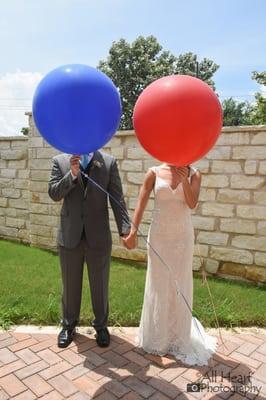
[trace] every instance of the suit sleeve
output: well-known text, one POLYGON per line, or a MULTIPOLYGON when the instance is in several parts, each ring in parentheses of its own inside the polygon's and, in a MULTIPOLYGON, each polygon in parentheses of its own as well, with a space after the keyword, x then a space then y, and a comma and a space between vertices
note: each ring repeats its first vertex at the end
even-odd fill
POLYGON ((116 222, 118 230, 120 236, 129 233, 131 226, 129 217, 124 199, 121 181, 119 174, 116 160, 114 159, 111 164, 110 179, 108 190, 110 194, 109 199, 114 215, 116 222))
POLYGON ((57 160, 53 158, 53 165, 49 182, 48 187, 48 193, 51 198, 55 201, 59 201, 63 199, 68 193, 76 187, 77 179, 73 180, 70 170, 63 176, 63 175, 57 160))

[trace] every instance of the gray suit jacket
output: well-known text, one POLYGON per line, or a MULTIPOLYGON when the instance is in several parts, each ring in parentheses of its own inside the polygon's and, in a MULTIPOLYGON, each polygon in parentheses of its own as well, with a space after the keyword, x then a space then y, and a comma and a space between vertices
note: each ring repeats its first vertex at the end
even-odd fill
MULTIPOLYGON (((61 154, 53 157, 53 166, 50 179, 48 192, 50 197, 55 201, 64 200, 61 211, 60 226, 58 232, 58 244, 67 248, 73 248, 77 246, 82 236, 83 228, 85 229, 87 243, 90 249, 102 252, 110 251, 112 241, 109 223, 108 202, 108 196, 92 183, 89 180, 85 188, 80 173, 77 180, 73 180, 70 171, 70 155, 66 154, 61 154)), ((117 203, 109 197, 111 206, 114 214, 119 234, 127 234, 130 229, 129 218, 124 201, 121 182, 115 158, 107 154, 100 151, 96 151, 91 161, 90 176, 95 181, 108 192, 118 201, 125 211, 123 212, 117 203)))

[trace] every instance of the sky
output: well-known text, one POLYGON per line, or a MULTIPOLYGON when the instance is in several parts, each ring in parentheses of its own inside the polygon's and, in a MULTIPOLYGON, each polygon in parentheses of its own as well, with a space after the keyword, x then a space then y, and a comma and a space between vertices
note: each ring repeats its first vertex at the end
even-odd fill
POLYGON ((51 70, 61 65, 67 64, 82 63, 96 67, 100 59, 105 59, 113 42, 123 38, 130 42, 140 35, 146 36, 154 35, 165 49, 177 55, 190 51, 198 55, 198 60, 208 57, 221 66, 214 76, 215 85, 221 100, 231 96, 239 100, 253 100, 254 93, 263 89, 250 77, 253 70, 261 71, 266 70, 266 0, 260 0, 157 0, 25 0, 0 0, 1 9, 0 20, 0 136, 19 135, 22 127, 28 124, 24 113, 31 110, 32 96, 39 81, 51 70))

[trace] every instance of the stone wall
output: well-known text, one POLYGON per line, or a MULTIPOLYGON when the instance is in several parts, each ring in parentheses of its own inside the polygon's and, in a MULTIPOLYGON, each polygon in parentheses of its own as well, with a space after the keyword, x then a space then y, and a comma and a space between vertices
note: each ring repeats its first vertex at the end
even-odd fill
POLYGON ((24 137, 0 137, 0 237, 9 238, 15 240, 20 240, 28 243, 29 241, 30 226, 29 221, 29 178, 28 149, 28 138, 24 137))
MULTIPOLYGON (((196 241, 193 270, 198 270, 200 266, 200 254, 205 260, 207 269, 210 273, 261 282, 266 282, 266 187, 265 183, 266 167, 266 126, 250 127, 242 127, 224 128, 217 143, 207 156, 195 165, 199 167, 203 175, 199 205, 193 213, 196 241)), ((60 204, 53 202, 47 194, 47 184, 50 174, 52 156, 58 153, 42 139, 35 128, 31 115, 29 115, 30 133, 29 138, 0 138, 0 191, 0 237, 21 240, 36 246, 52 249, 56 248, 56 237, 60 208, 60 204)), ((133 131, 118 132, 103 150, 112 153, 118 160, 126 200, 129 211, 132 216, 136 204, 137 196, 147 168, 158 163, 147 154, 139 145, 133 131)), ((110 212, 113 235, 113 255, 142 261, 146 259, 146 243, 140 236, 138 249, 130 252, 121 246, 112 213, 110 212)), ((145 236, 148 231, 153 205, 152 197, 147 206, 141 227, 141 233, 145 236)))

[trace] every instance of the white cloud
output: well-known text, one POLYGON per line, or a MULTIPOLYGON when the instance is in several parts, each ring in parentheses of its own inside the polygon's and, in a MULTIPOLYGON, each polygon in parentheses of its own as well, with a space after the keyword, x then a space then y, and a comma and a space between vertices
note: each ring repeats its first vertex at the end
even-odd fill
POLYGON ((17 71, 13 73, 7 73, 0 78, 0 136, 12 136, 21 135, 20 131, 22 127, 28 126, 28 121, 25 115, 25 111, 31 111, 32 96, 37 85, 43 76, 40 72, 27 72, 17 71))

